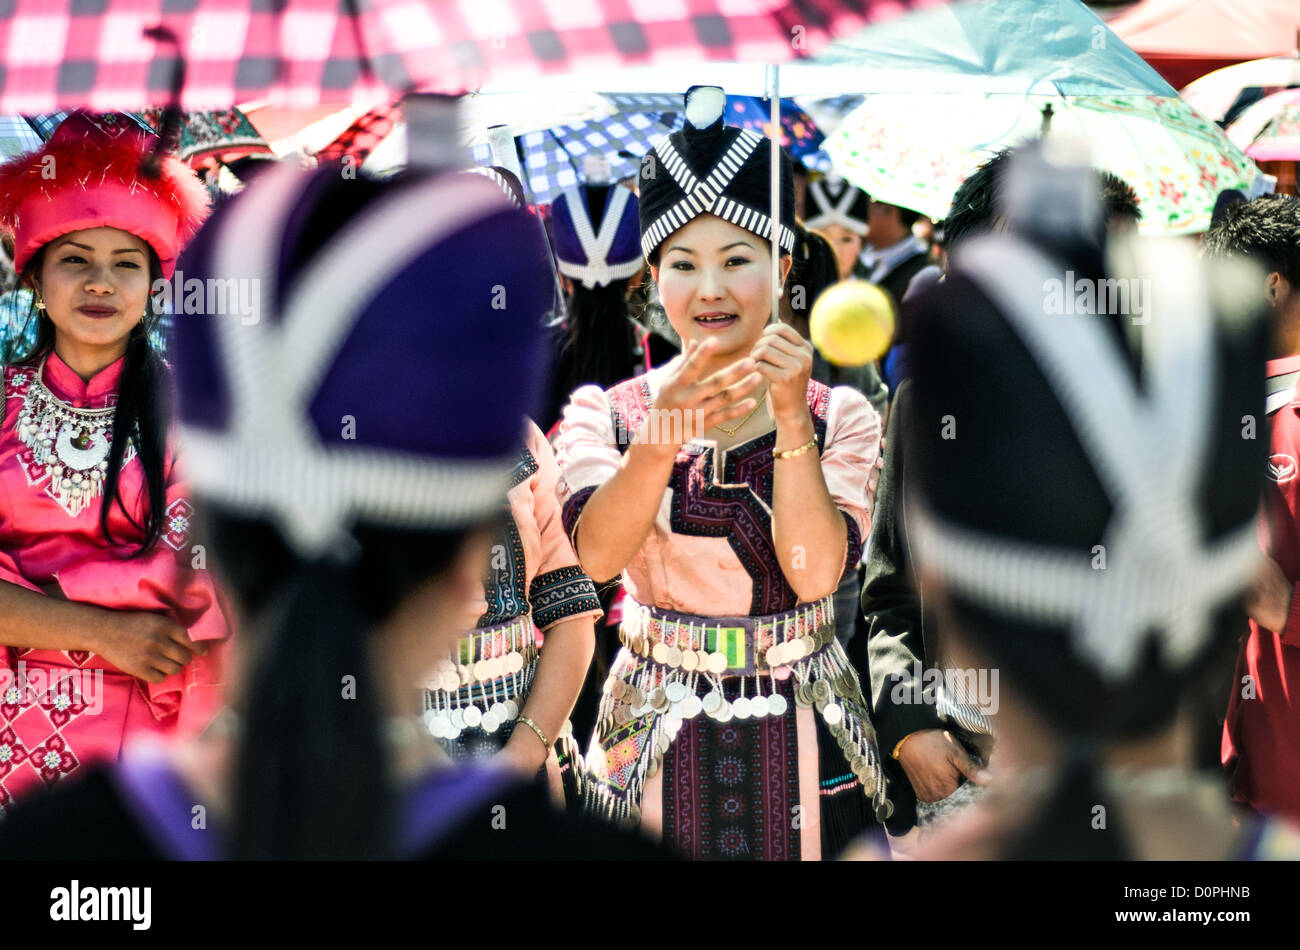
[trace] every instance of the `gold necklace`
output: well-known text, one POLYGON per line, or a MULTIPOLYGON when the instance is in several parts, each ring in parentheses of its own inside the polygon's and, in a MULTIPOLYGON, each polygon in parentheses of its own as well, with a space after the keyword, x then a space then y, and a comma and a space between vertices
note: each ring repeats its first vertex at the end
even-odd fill
POLYGON ((729 436, 732 436, 749 421, 763 404, 768 390, 765 388, 763 395, 759 398, 754 408, 748 413, 732 428, 728 428, 719 423, 714 426, 729 436))

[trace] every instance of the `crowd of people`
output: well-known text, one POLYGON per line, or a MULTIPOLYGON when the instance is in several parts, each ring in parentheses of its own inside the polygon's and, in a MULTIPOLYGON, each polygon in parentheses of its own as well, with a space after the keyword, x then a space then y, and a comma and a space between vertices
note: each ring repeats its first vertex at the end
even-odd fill
POLYGON ((0 221, 12 260, 0 438, 0 857, 142 858, 559 858, 812 860, 838 858, 1261 858, 1300 855, 1300 731, 1288 701, 1300 646, 1296 485, 1300 364, 1300 201, 1285 194, 1223 202, 1202 242, 1141 240, 1142 210, 1130 185, 1039 140, 995 154, 967 177, 942 223, 876 199, 836 175, 811 176, 759 133, 726 125, 722 89, 696 85, 686 95, 684 128, 657 141, 633 181, 590 178, 539 210, 508 168, 411 167, 387 179, 263 161, 240 193, 220 201, 147 131, 115 118, 74 112, 39 151, 0 165, 0 221), (839 281, 869 281, 893 301, 898 329, 878 361, 835 365, 810 343, 813 304, 839 281), (158 288, 179 272, 202 287, 252 285, 257 310, 165 308, 158 288), (1050 308, 1052 283, 1094 288, 1141 281, 1130 308, 1050 308))

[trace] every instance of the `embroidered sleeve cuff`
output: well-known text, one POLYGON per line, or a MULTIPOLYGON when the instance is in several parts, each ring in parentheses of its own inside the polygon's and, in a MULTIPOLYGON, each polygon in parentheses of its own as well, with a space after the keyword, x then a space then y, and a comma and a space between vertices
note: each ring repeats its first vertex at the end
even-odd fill
POLYGON ((587 615, 599 617, 602 611, 596 588, 591 579, 576 566, 569 566, 535 576, 530 586, 529 600, 532 606, 534 624, 543 631, 558 622, 575 617, 587 615))

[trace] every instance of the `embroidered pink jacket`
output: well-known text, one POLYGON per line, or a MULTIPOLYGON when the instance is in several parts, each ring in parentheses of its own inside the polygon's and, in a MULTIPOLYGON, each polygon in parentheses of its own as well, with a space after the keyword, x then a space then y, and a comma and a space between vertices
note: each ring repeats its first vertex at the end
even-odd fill
MULTIPOLYGON (((771 525, 774 431, 719 453, 711 440, 693 440, 680 449, 653 528, 622 574, 628 594, 642 604, 703 616, 765 615, 794 608, 797 599, 784 576, 772 544, 771 525)), ((622 467, 623 454, 652 403, 663 371, 660 367, 603 391, 597 386, 582 386, 571 395, 556 440, 556 458, 562 473, 558 487, 566 528, 571 531, 590 495, 622 467)), ((880 450, 881 420, 862 394, 848 387, 830 388, 811 380, 806 394, 818 439, 821 466, 830 496, 845 518, 848 532, 845 573, 855 568, 870 527, 871 504, 868 482, 880 450)))
MULTIPOLYGON (((32 381, 34 368, 10 367, 5 370, 3 420, 0 424, 0 579, 38 592, 56 582, 65 599, 117 610, 158 612, 186 627, 193 640, 223 641, 231 630, 221 597, 207 569, 194 570, 189 530, 193 510, 171 451, 166 460, 166 520, 163 537, 148 554, 130 560, 107 545, 100 526, 101 497, 73 518, 49 490, 49 478, 17 435, 17 419, 32 381)), ((131 679, 102 657, 80 651, 55 651, 0 647, 0 668, 12 671, 20 660, 29 673, 38 667, 54 670, 103 670, 106 676, 133 684, 138 706, 126 719, 107 710, 100 717, 106 729, 125 729, 128 720, 165 730, 193 731, 207 724, 218 707, 225 646, 223 642, 157 686, 131 679)), ((78 409, 115 405, 124 357, 85 382, 52 352, 44 368, 44 382, 53 394, 78 409)), ((121 468, 121 494, 141 522, 146 498, 143 467, 136 457, 121 468)), ((141 537, 117 505, 110 508, 109 524, 115 538, 130 545, 124 553, 133 552, 141 537)), ((0 725, 14 724, 23 710, 9 704, 0 706, 0 725)), ((27 727, 27 747, 34 741, 34 710, 21 719, 27 727)))

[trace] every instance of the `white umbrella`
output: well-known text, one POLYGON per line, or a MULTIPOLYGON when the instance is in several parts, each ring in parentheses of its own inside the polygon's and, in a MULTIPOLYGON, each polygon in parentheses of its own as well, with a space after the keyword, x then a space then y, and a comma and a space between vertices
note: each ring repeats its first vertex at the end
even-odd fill
POLYGON ((1182 98, 1203 114, 1216 121, 1224 120, 1244 90, 1253 88, 1266 89, 1281 89, 1300 85, 1300 50, 1292 54, 1248 61, 1211 72, 1183 88, 1180 92, 1182 98))

